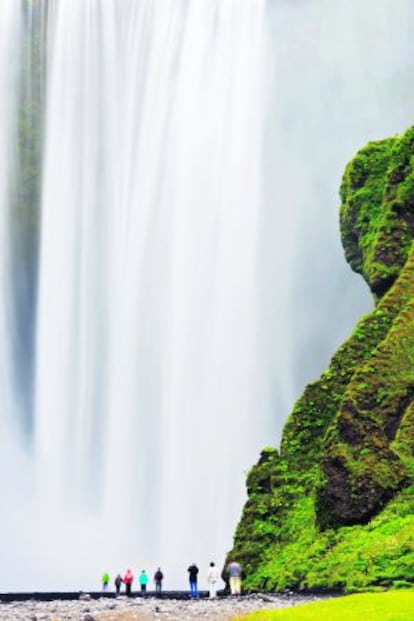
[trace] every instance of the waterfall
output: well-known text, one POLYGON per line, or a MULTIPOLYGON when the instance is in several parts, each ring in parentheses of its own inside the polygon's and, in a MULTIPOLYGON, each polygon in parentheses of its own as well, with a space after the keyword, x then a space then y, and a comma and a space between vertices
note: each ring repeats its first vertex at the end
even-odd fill
POLYGON ((0 408, 3 415, 0 422, 3 440, 5 430, 13 421, 12 412, 19 408, 13 365, 13 346, 14 332, 12 322, 12 310, 10 306, 10 300, 12 288, 10 269, 11 241, 8 234, 9 223, 11 186, 14 172, 13 167, 14 136, 13 127, 13 110, 16 103, 15 92, 16 92, 17 68, 12 55, 12 48, 18 49, 19 35, 19 13, 14 8, 12 3, 4 3, 0 9, 0 34, 4 47, 4 52, 0 56, 0 127, 1 131, 0 150, 0 279, 2 295, 2 303, 0 307, 0 339, 2 351, 0 357, 0 408))
POLYGON ((35 445, 40 496, 54 523, 62 522, 62 513, 76 516, 79 506, 101 516, 107 562, 156 566, 164 561, 167 576, 181 567, 168 568, 169 556, 182 564, 182 574, 191 559, 222 555, 226 545, 221 522, 236 523, 243 491, 243 472, 263 442, 263 425, 249 427, 249 417, 260 404, 262 390, 257 365, 257 222, 261 201, 261 142, 264 114, 263 58, 265 54, 264 2, 176 2, 91 2, 77 1, 58 3, 53 50, 50 55, 42 209, 36 373, 35 445), (206 508, 215 505, 219 512, 214 519, 206 508), (111 538, 123 523, 131 525, 111 538))
POLYGON ((0 8, 0 156, 0 281, 2 289, 0 332, 1 429, 8 448, 1 457, 7 531, 0 544, 17 563, 25 562, 25 576, 0 571, 4 588, 92 588, 103 572, 164 568, 167 588, 186 588, 186 567, 195 560, 203 571, 211 560, 222 563, 244 501, 245 474, 265 445, 277 444, 284 421, 304 382, 319 374, 360 313, 371 306, 363 286, 345 265, 339 241, 337 188, 345 163, 365 141, 400 131, 412 122, 413 7, 410 0, 350 2, 343 6, 322 0, 35 0, 6 0, 0 8), (23 225, 15 227, 16 200, 21 209, 23 225))

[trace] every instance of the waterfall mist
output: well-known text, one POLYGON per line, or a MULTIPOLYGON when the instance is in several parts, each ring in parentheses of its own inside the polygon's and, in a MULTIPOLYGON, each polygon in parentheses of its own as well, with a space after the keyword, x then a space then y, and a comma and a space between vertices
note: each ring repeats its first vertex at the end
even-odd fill
POLYGON ((164 568, 166 588, 186 588, 186 567, 195 560, 200 566, 202 587, 209 560, 222 563, 244 501, 245 474, 265 445, 277 445, 284 420, 304 384, 324 369, 332 352, 371 303, 366 287, 346 266, 339 240, 337 191, 346 161, 367 141, 400 132, 412 122, 414 43, 410 31, 414 10, 411 0, 333 3, 328 0, 38 0, 3 0, 0 10, 0 281, 1 483, 4 490, 2 548, 9 563, 0 570, 0 590, 93 588, 102 572, 164 568))

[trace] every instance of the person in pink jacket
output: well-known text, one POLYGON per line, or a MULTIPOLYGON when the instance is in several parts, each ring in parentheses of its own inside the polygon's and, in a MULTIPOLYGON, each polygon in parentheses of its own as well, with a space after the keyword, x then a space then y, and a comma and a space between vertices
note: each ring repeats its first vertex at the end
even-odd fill
POLYGON ((131 594, 132 584, 134 580, 134 576, 131 570, 132 569, 128 569, 123 579, 123 581, 125 584, 126 590, 126 594, 127 596, 131 596, 131 594))

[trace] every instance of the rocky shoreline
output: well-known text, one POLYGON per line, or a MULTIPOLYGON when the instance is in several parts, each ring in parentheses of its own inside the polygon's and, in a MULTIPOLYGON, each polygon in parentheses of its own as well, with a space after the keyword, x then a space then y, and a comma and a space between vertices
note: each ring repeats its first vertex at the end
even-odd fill
POLYGON ((284 608, 315 601, 322 598, 314 596, 256 594, 239 597, 225 597, 212 600, 206 599, 194 600, 158 599, 154 597, 131 599, 122 596, 115 599, 101 598, 94 600, 85 595, 80 599, 68 601, 56 600, 47 602, 30 600, 21 602, 0 603, 0 621, 149 621, 153 620, 172 621, 229 621, 236 616, 256 610, 284 608))

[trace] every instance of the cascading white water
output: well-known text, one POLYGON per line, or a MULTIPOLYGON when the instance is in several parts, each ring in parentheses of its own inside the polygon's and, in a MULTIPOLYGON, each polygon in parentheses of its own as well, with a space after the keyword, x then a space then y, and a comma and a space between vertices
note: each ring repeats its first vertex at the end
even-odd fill
MULTIPOLYGON (((103 570, 154 569, 160 563, 166 574, 166 587, 184 587, 188 563, 222 562, 243 503, 245 473, 264 445, 277 443, 280 428, 300 387, 326 364, 328 356, 369 303, 360 286, 346 269, 337 234, 337 190, 344 163, 363 142, 404 129, 412 120, 412 40, 409 26, 414 10, 410 0, 350 2, 343 6, 324 0, 104 0, 23 0, 21 7, 48 6, 42 18, 48 44, 37 317, 32 452, 34 498, 26 501, 29 520, 9 528, 3 545, 20 563, 25 554, 25 577, 0 570, 3 588, 91 588, 103 570)), ((0 367, 4 395, 13 395, 12 338, 4 319, 11 298, 6 274, 9 230, 7 188, 0 185, 1 249, 0 367)), ((0 138, 10 134, 10 63, 0 62, 0 138)), ((10 169, 1 175, 0 184, 13 175, 13 150, 11 140, 0 142, 10 169)), ((13 16, 19 24, 18 4, 10 0, 0 7, 0 18, 13 16)), ((19 480, 7 474, 11 494, 23 491, 19 480)), ((0 39, 8 57, 15 42, 7 27, 8 38, 0 39)), ((16 418, 22 416, 12 402, 5 410, 16 418)), ((15 471, 23 470, 23 457, 14 458, 15 471)))
POLYGON ((257 366, 257 219, 261 201, 261 140, 265 110, 263 76, 265 3, 205 2, 88 2, 82 0, 58 4, 55 45, 51 56, 44 177, 38 320, 36 395, 36 447, 43 504, 70 512, 85 504, 103 515, 107 563, 167 563, 166 575, 184 570, 193 557, 207 561, 206 554, 222 555, 229 537, 220 524, 237 520, 244 483, 242 472, 264 441, 263 425, 248 426, 249 416, 260 405, 262 389, 257 366), (112 540, 109 533, 125 523, 132 525, 112 540), (216 506, 219 512, 214 519, 206 508, 216 506))

